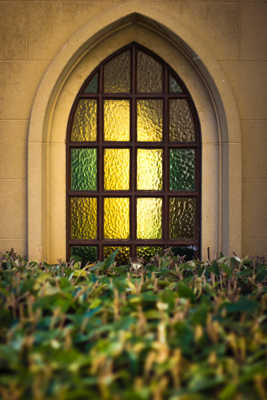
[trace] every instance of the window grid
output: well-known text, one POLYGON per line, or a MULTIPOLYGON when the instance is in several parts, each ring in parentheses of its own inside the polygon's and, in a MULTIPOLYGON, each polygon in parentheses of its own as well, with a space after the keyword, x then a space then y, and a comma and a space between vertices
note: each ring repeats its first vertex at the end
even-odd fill
POLYGON ((74 102, 68 123, 67 150, 67 259, 71 253, 71 246, 91 245, 98 247, 98 259, 103 259, 104 253, 104 246, 110 246, 115 247, 124 245, 130 247, 131 256, 136 257, 136 246, 157 246, 168 247, 193 245, 197 247, 196 255, 200 257, 201 184, 201 156, 200 127, 196 111, 190 95, 183 83, 170 67, 154 54, 134 43, 113 54, 104 61, 90 76, 83 85, 74 102), (70 214, 70 200, 75 197, 93 197, 97 199, 98 210, 97 217, 97 238, 92 240, 85 240, 71 239, 70 214), (72 148, 97 148, 97 191, 71 191, 71 152, 72 148), (194 240, 169 240, 169 201, 170 197, 187 198, 196 198, 196 220, 194 230, 194 240), (163 186, 162 191, 155 191, 137 190, 136 173, 137 149, 163 149, 163 186), (103 202, 106 197, 128 197, 130 201, 130 238, 124 240, 104 239, 104 213, 103 202), (137 103, 138 99, 161 99, 163 103, 163 130, 161 142, 137 142, 137 103), (130 186, 128 191, 119 191, 104 191, 104 150, 111 148, 130 149, 130 186), (104 100, 119 100, 126 99, 130 101, 130 142, 122 141, 104 142, 104 100), (162 198, 163 202, 162 213, 162 239, 136 239, 136 215, 137 201, 139 197, 162 198), (170 191, 169 157, 170 149, 195 149, 195 191, 170 191), (131 93, 104 93, 103 82, 104 64, 127 49, 131 50, 131 93), (169 142, 169 99, 186 99, 189 105, 194 123, 196 142, 169 142), (71 142, 71 133, 75 111, 80 99, 97 99, 97 142, 71 142), (136 93, 136 81, 137 59, 136 54, 138 50, 150 55, 163 66, 163 93, 136 93), (98 93, 83 93, 89 81, 98 71, 98 93), (183 93, 169 93, 169 78, 172 74, 182 87, 183 93))

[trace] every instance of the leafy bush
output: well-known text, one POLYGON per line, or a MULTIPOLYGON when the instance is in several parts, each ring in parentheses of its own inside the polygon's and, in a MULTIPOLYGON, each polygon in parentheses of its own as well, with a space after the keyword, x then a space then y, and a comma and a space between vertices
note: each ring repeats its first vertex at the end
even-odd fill
POLYGON ((28 261, 12 252, 2 255, 0 272, 0 394, 3 400, 30 399, 102 399, 153 400, 168 399, 172 400, 231 399, 267 399, 265 380, 267 376, 266 359, 267 330, 266 315, 267 291, 265 284, 267 275, 266 264, 245 259, 223 257, 212 262, 184 261, 178 256, 173 256, 168 253, 161 257, 155 257, 148 265, 115 266, 115 252, 104 261, 82 267, 79 261, 73 259, 69 264, 61 263, 53 265, 28 261))

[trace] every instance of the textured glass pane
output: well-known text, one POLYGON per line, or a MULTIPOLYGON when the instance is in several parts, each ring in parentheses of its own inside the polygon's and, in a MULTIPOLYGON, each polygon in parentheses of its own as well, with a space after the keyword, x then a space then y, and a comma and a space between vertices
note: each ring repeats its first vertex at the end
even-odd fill
POLYGON ((143 258, 146 262, 150 260, 154 256, 162 253, 162 247, 156 246, 139 246, 136 249, 136 253, 138 258, 139 257, 143 258))
POLYGON ((147 92, 147 93, 154 92, 162 92, 162 65, 155 60, 155 59, 148 55, 144 53, 139 51, 137 54, 137 91, 142 93, 147 92))
POLYGON ((181 93, 183 92, 181 87, 175 78, 170 74, 169 77, 169 92, 172 93, 181 93))
POLYGON ((173 191, 187 191, 185 190, 194 191, 195 189, 195 150, 191 149, 170 149, 170 190, 173 191))
POLYGON ((170 198, 169 209, 169 223, 170 239, 194 239, 195 222, 196 212, 196 200, 192 198, 180 198, 174 197, 176 198, 170 198))
POLYGON ((96 149, 80 149, 76 148, 71 150, 71 190, 77 191, 88 190, 96 190, 97 186, 97 160, 96 149))
POLYGON ((104 149, 104 190, 129 190, 129 173, 130 157, 130 153, 129 149, 104 149))
POLYGON ((169 106, 170 110, 169 113, 170 117, 169 128, 169 135, 170 141, 187 142, 195 141, 195 133, 194 124, 190 109, 186 100, 182 99, 173 99, 169 101, 169 106))
POLYGON ((82 265, 84 265, 88 263, 91 263, 96 261, 98 256, 97 251, 97 247, 93 246, 72 246, 71 249, 71 256, 79 257, 82 262, 82 265))
POLYGON ((117 249, 119 249, 119 250, 116 256, 115 260, 117 263, 117 265, 122 265, 129 264, 130 250, 130 248, 125 246, 116 246, 118 247, 112 246, 104 246, 104 258, 106 258, 117 249))
POLYGON ((97 202, 96 198, 71 198, 71 239, 96 239, 97 233, 97 202))
POLYGON ((98 91, 98 73, 94 75, 93 78, 92 78, 84 91, 86 93, 97 93, 98 91))
POLYGON ((117 56, 109 61, 109 62, 105 64, 104 69, 104 93, 113 93, 130 92, 130 51, 126 51, 117 56))
POLYGON ((104 237, 107 239, 129 239, 129 198, 104 198, 104 237))
POLYGON ((185 258, 185 261, 188 261, 194 259, 196 256, 197 248, 194 246, 178 246, 174 247, 171 247, 171 252, 172 250, 173 255, 177 256, 177 255, 186 257, 185 258))
POLYGON ((104 141, 130 141, 130 102, 127 100, 104 100, 104 141))
POLYGON ((147 100, 137 100, 137 141, 162 141, 163 119, 163 104, 162 100, 154 99, 147 100))
POLYGON ((137 190, 162 190, 162 157, 163 149, 137 149, 137 190))
POLYGON ((96 100, 90 99, 81 99, 78 104, 75 112, 72 129, 71 136, 71 141, 96 141, 97 135, 97 104, 96 100))
POLYGON ((137 198, 137 239, 162 239, 162 198, 137 198))

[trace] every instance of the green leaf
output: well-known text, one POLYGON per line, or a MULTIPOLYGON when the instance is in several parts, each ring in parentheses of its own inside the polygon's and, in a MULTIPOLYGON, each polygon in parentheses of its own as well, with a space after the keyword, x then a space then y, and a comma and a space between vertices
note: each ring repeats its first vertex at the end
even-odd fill
POLYGON ((209 308, 206 304, 203 304, 191 309, 190 316, 190 322, 191 320, 193 324, 199 324, 203 325, 206 323, 207 315, 209 308))
POLYGON ((176 334, 175 338, 175 342, 178 347, 181 347, 182 351, 187 354, 191 354, 192 352, 192 346, 194 338, 193 330, 187 322, 179 322, 175 324, 175 330, 176 334))
MULTIPOLYGON (((170 309, 172 310, 174 308, 176 299, 177 298, 177 294, 173 291, 169 289, 166 288, 165 290, 161 292, 160 297, 161 301, 168 304, 170 309)), ((179 290, 178 288, 178 292, 179 294, 179 290)))
POLYGON ((148 292, 145 292, 141 294, 143 304, 144 303, 154 303, 158 300, 158 296, 156 295, 151 291, 146 291, 148 292))
POLYGON ((108 256, 104 262, 103 266, 103 270, 106 271, 115 261, 115 259, 119 251, 119 249, 116 249, 115 251, 108 256))
POLYGON ((171 397, 170 396, 170 400, 207 400, 207 397, 200 394, 194 393, 182 393, 180 394, 175 395, 171 397))
POLYGON ((267 377, 267 374, 266 363, 262 362, 259 362, 253 365, 245 365, 243 369, 243 374, 240 380, 243 383, 247 382, 252 381, 255 376, 260 375, 267 377))
POLYGON ((128 331, 132 325, 136 324, 137 319, 131 316, 126 316, 122 318, 114 324, 114 328, 117 330, 123 330, 128 331))
POLYGON ((251 300, 245 297, 242 297, 241 299, 236 302, 228 303, 228 302, 223 304, 221 307, 223 309, 230 313, 241 312, 255 312, 258 308, 258 303, 253 300, 251 300))
POLYGON ((230 383, 220 392, 219 396, 219 400, 232 400, 237 390, 238 386, 238 384, 234 383, 230 383))
POLYGON ((189 388, 195 392, 208 389, 222 384, 224 380, 223 378, 219 377, 213 376, 210 374, 205 376, 205 374, 201 373, 195 373, 192 380, 190 381, 189 388))
POLYGON ((182 282, 179 282, 178 285, 178 291, 179 297, 181 297, 189 299, 193 302, 195 301, 195 296, 192 290, 192 289, 187 286, 182 282))

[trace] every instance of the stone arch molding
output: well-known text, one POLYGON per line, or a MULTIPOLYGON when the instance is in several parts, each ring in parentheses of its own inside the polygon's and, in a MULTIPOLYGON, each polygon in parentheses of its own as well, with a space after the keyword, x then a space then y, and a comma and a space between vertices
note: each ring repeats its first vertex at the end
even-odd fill
POLYGON ((173 16, 164 6, 151 10, 139 2, 129 2, 96 16, 70 38, 48 67, 40 83, 33 103, 29 126, 28 148, 28 256, 33 259, 55 262, 60 258, 66 259, 66 238, 65 189, 66 175, 65 142, 68 117, 75 97, 82 83, 94 68, 107 56, 128 43, 135 41, 152 50, 164 59, 179 74, 186 84, 196 105, 200 120, 202 135, 202 257, 206 256, 208 246, 214 256, 221 250, 227 255, 233 251, 241 253, 241 148, 239 118, 236 105, 230 88, 219 65, 207 47, 207 42, 200 39, 184 26, 177 15, 173 16))

